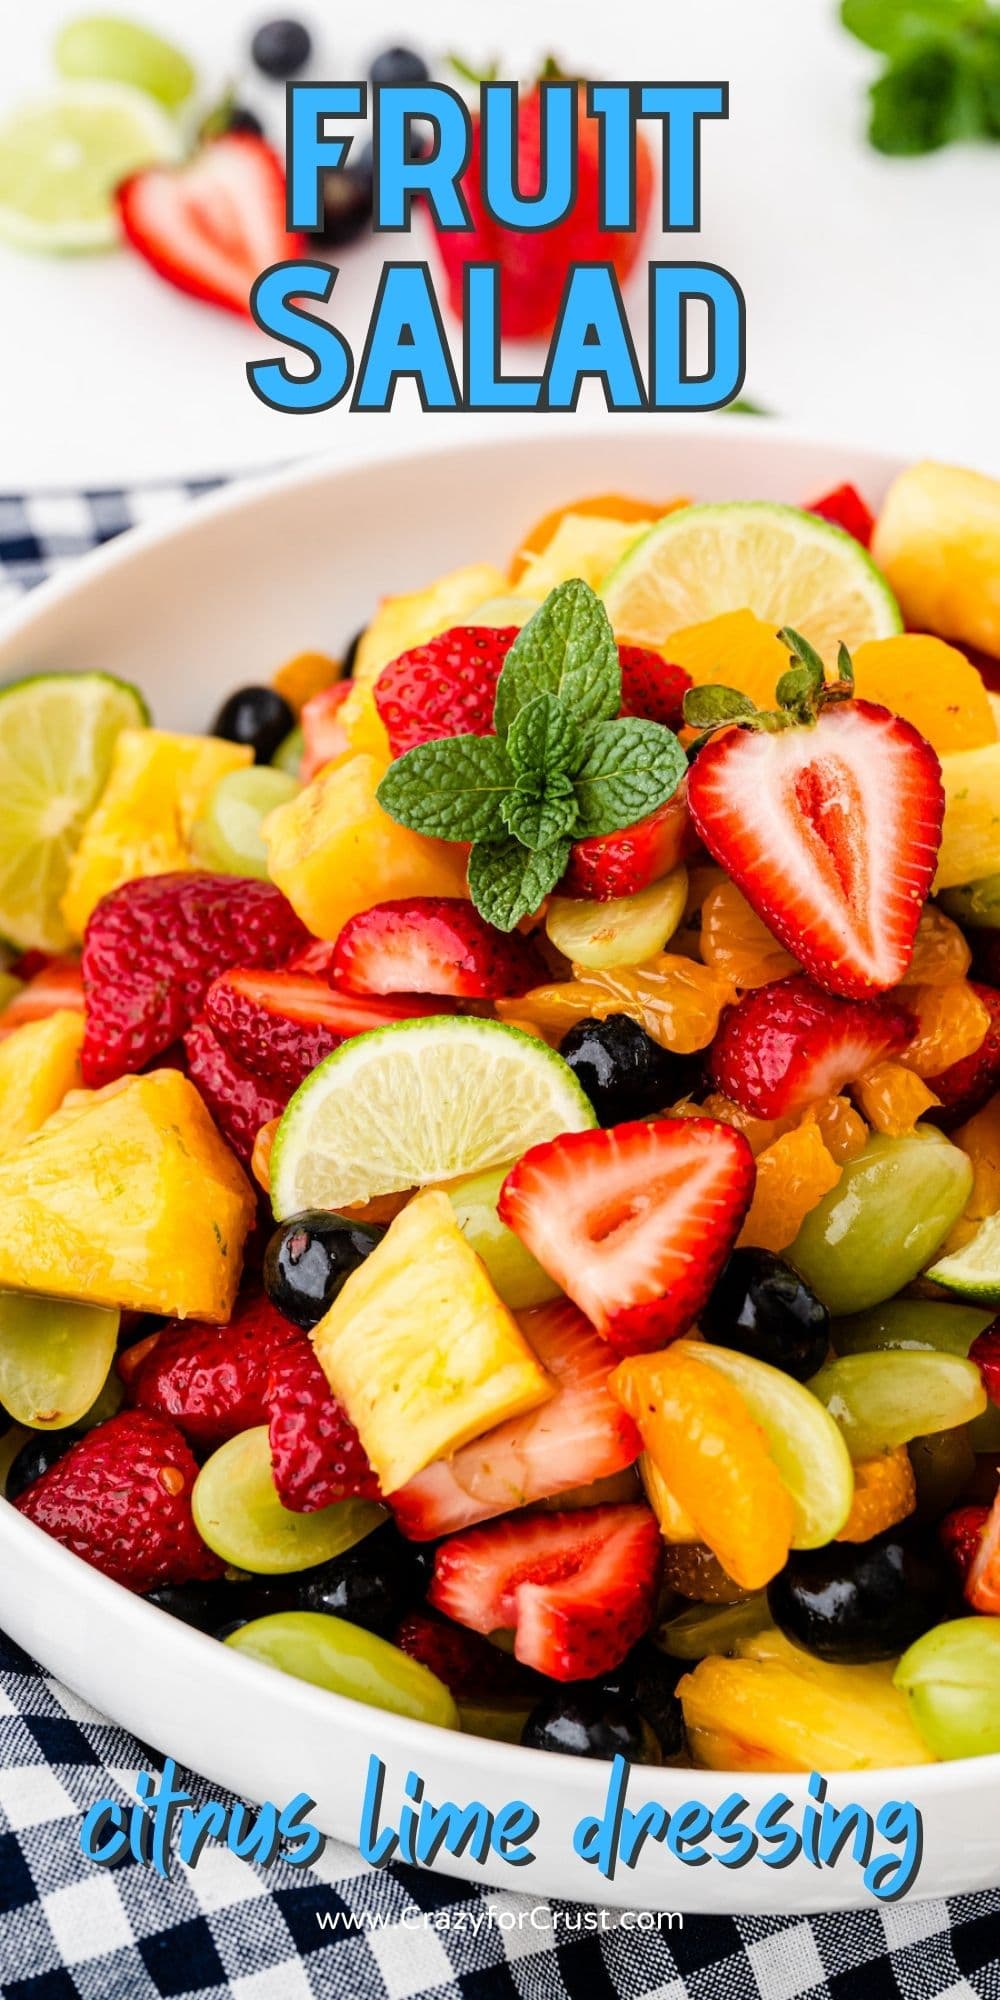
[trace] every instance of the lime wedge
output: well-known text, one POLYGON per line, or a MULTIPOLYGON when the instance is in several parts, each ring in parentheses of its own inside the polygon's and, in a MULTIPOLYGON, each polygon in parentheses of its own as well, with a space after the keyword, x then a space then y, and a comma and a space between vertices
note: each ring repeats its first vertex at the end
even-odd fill
POLYGON ((112 82, 67 83, 43 100, 20 106, 0 125, 0 235, 22 248, 54 252, 90 251, 112 247, 120 240, 113 198, 115 187, 133 171, 178 156, 179 138, 173 122, 151 97, 126 85, 112 82))
POLYGON ((147 93, 169 108, 175 108, 188 98, 196 82, 195 71, 184 52, 137 22, 113 15, 96 15, 70 20, 58 33, 52 50, 56 69, 64 77, 120 81, 147 93))
POLYGON ((1000 1211, 984 1220, 971 1240, 959 1251, 946 1256, 928 1269, 925 1275, 951 1294, 980 1301, 986 1305, 1000 1304, 1000 1211))
POLYGON ((534 1144, 596 1125, 593 1107, 563 1059, 538 1039, 504 1024, 474 1018, 433 1016, 403 1022, 349 1039, 313 1071, 291 1100, 275 1135, 270 1167, 273 1211, 279 1220, 306 1208, 338 1209, 382 1194, 452 1179, 511 1162, 534 1144))
POLYGON ((676 631, 736 610, 747 609, 776 628, 788 625, 803 634, 826 659, 834 659, 841 641, 850 648, 903 630, 899 609, 884 580, 860 544, 842 530, 797 508, 769 502, 733 502, 686 507, 668 514, 635 543, 608 576, 601 593, 615 631, 625 638, 660 646, 676 631))
POLYGON ((106 782, 115 740, 121 728, 143 726, 150 718, 138 690, 103 673, 40 675, 0 689, 0 866, 0 934, 22 949, 61 950, 72 941, 59 909, 71 858, 85 822, 106 782))

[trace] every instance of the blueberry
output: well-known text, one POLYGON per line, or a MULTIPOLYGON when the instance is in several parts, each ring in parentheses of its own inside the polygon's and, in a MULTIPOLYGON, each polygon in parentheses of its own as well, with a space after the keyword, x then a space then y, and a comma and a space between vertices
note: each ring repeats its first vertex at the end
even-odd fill
POLYGON ((824 1305, 791 1266, 768 1250, 747 1248, 734 1251, 720 1276, 699 1318, 702 1331, 710 1341, 747 1354, 786 1372, 802 1383, 809 1380, 825 1362, 829 1346, 829 1315, 824 1305))
POLYGON ((295 1607, 299 1577, 268 1577, 247 1575, 234 1581, 192 1582, 176 1585, 160 1585, 147 1594, 147 1600, 162 1610, 201 1631, 220 1637, 251 1619, 295 1607))
POLYGON ((232 105, 228 111, 226 129, 230 132, 243 133, 253 136, 263 136, 264 128, 257 114, 248 107, 237 103, 232 105))
POLYGON ((430 73, 426 61, 415 51, 399 45, 382 50, 372 61, 369 71, 370 80, 374 84, 394 85, 423 83, 429 80, 430 73))
POLYGON ((23 1444, 9 1467, 4 1490, 8 1501, 13 1502, 52 1466, 58 1462, 78 1439, 69 1429, 46 1433, 41 1432, 34 1435, 23 1444))
POLYGON ((311 232, 314 240, 332 247, 342 246, 356 239, 371 223, 373 204, 373 181, 370 149, 366 148, 357 164, 330 170, 323 176, 323 220, 318 230, 311 232))
POLYGON ((600 1687, 637 1707, 641 1718, 650 1726, 664 1756, 674 1756, 682 1749, 684 1738, 683 1712, 675 1691, 677 1682, 685 1670, 684 1663, 666 1656, 651 1640, 643 1639, 633 1649, 619 1668, 601 1678, 600 1687))
POLYGON ((932 1543, 918 1542, 909 1531, 893 1527, 862 1543, 834 1542, 821 1549, 793 1552, 786 1566, 767 1587, 768 1604, 772 1618, 789 1639, 823 1660, 838 1664, 861 1664, 893 1658, 939 1621, 947 1607, 949 1581, 943 1559, 932 1543))
POLYGON ((295 726, 296 719, 288 702, 274 688, 251 684, 237 690, 223 702, 208 732, 215 737, 252 747, 256 763, 268 763, 283 740, 295 726))
POLYGON ((296 1608, 332 1614, 383 1636, 390 1636, 404 1615, 424 1597, 433 1561, 433 1549, 407 1543, 392 1523, 388 1521, 357 1545, 297 1578, 296 1608))
POLYGON ((602 1021, 586 1017, 569 1030, 559 1047, 591 1102, 602 1126, 606 1127, 655 1114, 690 1090, 696 1074, 693 1064, 667 1051, 627 1014, 615 1014, 602 1021))
POLYGON ((565 1685, 542 1699, 529 1714, 522 1729, 521 1742, 526 1748, 609 1761, 619 1753, 631 1761, 639 1761, 644 1748, 642 1720, 635 1705, 603 1687, 600 1683, 583 1682, 565 1685))
POLYGON ((350 638, 344 651, 342 662, 342 676, 347 678, 353 675, 357 652, 367 628, 361 627, 350 638))
POLYGON ((277 19, 264 24, 255 32, 251 44, 251 56, 258 69, 270 77, 280 79, 291 77, 303 68, 312 53, 312 40, 309 32, 303 24, 293 19, 277 19))
POLYGON ((307 1329, 313 1327, 331 1306, 348 1277, 357 1269, 384 1236, 384 1229, 349 1221, 327 1211, 307 1210, 288 1218, 271 1235, 264 1254, 263 1277, 265 1290, 273 1305, 296 1324, 307 1329))

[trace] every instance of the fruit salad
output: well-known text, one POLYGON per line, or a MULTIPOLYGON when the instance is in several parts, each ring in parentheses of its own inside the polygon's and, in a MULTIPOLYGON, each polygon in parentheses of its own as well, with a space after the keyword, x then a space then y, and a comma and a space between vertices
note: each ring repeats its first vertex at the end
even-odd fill
POLYGON ((900 475, 876 520, 851 486, 801 505, 588 495, 526 530, 507 569, 483 561, 381 603, 341 660, 317 650, 230 694, 202 737, 156 726, 136 689, 98 673, 35 675, 0 690, 0 934, 0 1483, 22 1517, 127 1590, 249 1658, 379 1708, 549 1752, 762 1771, 891 1767, 1000 1750, 1000 702, 1000 486, 928 464, 900 475))

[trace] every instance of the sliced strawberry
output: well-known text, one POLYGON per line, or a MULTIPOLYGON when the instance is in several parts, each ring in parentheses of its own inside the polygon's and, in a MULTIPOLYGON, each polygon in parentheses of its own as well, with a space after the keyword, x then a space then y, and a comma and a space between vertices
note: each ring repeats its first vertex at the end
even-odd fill
POLYGON ((605 901, 639 892, 664 876, 695 850, 697 843, 687 804, 687 784, 643 819, 620 831, 575 842, 572 848, 568 867, 558 886, 559 894, 605 901))
POLYGON ((968 1357, 979 1369, 985 1391, 992 1402, 1000 1407, 1000 1315, 972 1342, 968 1357))
POLYGON ((171 1418, 191 1441, 211 1448, 244 1430, 268 1421, 267 1386, 275 1356, 300 1344, 303 1336, 262 1294, 239 1300, 230 1321, 225 1326, 173 1321, 137 1346, 142 1350, 137 1359, 135 1347, 125 1351, 119 1371, 127 1382, 128 1401, 134 1406, 171 1418))
POLYGON ((533 945, 516 933, 507 936, 495 930, 468 902, 460 898, 416 897, 378 903, 348 921, 339 934, 331 972, 336 986, 361 994, 419 993, 482 998, 520 994, 546 977, 546 966, 533 945))
POLYGON ((351 1495, 377 1500, 381 1490, 359 1437, 342 1406, 333 1395, 307 1335, 300 1333, 297 1340, 273 1356, 266 1394, 273 1476, 282 1505, 294 1511, 310 1513, 351 1495))
POLYGON ((448 1011, 424 996, 396 995, 388 999, 361 997, 332 989, 324 979, 305 974, 238 969, 215 980, 205 995, 205 1017, 218 1041, 243 1068, 287 1098, 319 1062, 346 1038, 399 1020, 448 1011))
POLYGON ((843 483, 809 505, 808 511, 842 528, 867 549, 870 545, 875 525, 875 517, 855 487, 849 483, 843 483))
POLYGON ((909 965, 919 915, 934 876, 944 805, 939 762, 933 750, 910 724, 869 702, 855 700, 823 708, 815 724, 769 731, 735 727, 711 738, 696 756, 687 781, 691 814, 701 839, 772 932, 827 991, 858 998, 898 983, 909 965))
POLYGON ((948 1129, 962 1123, 983 1106, 1000 1086, 1000 991, 996 987, 971 981, 973 990, 990 1013, 990 1025, 980 1047, 936 1076, 927 1079, 928 1086, 940 1100, 941 1110, 936 1116, 936 1122, 948 1129))
POLYGON ((981 1543, 984 1529, 989 1518, 989 1508, 981 1504, 968 1504, 952 1511, 940 1521, 937 1531, 938 1541, 959 1581, 964 1586, 981 1543))
POLYGON ((982 1530, 981 1535, 966 1576, 965 1593, 968 1603, 978 1612, 1000 1616, 1000 1491, 999 1489, 982 1530))
POLYGON ((656 1519, 645 1505, 612 1505, 564 1512, 506 1518, 451 1538, 437 1550, 427 1602, 459 1623, 483 1634, 513 1627, 515 1658, 560 1682, 600 1675, 618 1665, 651 1624, 655 1612, 662 1546, 656 1519))
POLYGON ((290 956, 283 969, 289 972, 302 973, 308 976, 329 980, 335 949, 335 942, 310 938, 304 945, 290 956))
POLYGON ((245 1164, 250 1164, 257 1135, 261 1128, 282 1115, 291 1092, 283 1091, 278 1094, 243 1066, 219 1041, 206 1021, 198 1021, 184 1035, 184 1044, 188 1074, 196 1086, 208 1110, 234 1151, 245 1164))
POLYGON ((569 1301, 560 1300, 520 1315, 520 1327, 546 1372, 556 1385, 556 1394, 538 1410, 510 1420, 458 1449, 448 1460, 436 1460, 391 1496, 391 1505, 401 1531, 415 1540, 432 1539, 621 1471, 638 1458, 642 1444, 634 1424, 607 1390, 607 1378, 616 1361, 613 1352, 569 1301))
POLYGON ((82 1012, 84 1007, 82 971, 79 961, 60 957, 45 959, 41 953, 26 957, 25 970, 17 975, 26 981, 21 991, 15 994, 0 1013, 0 1040, 19 1027, 63 1009, 82 1012), (32 965, 32 960, 37 957, 43 961, 40 965, 32 965))
POLYGON ((402 1651, 428 1668, 447 1686, 456 1699, 509 1695, 539 1687, 519 1663, 476 1633, 446 1619, 415 1609, 404 1617, 394 1635, 394 1642, 402 1651))
POLYGON ((462 734, 491 735, 496 688, 506 654, 518 635, 518 627, 457 626, 400 655, 383 669, 374 685, 374 698, 395 758, 424 742, 462 734))
POLYGON ((691 678, 682 667, 666 662, 659 653, 641 646, 619 644, 618 653, 622 677, 622 714, 655 720, 675 731, 683 725, 683 695, 692 685, 691 678))
POLYGON ((856 1080, 877 1062, 901 1050, 914 1035, 917 1023, 905 1007, 892 1000, 846 1001, 827 994, 804 975, 797 975, 747 993, 725 1013, 708 1058, 708 1071, 722 1093, 757 1118, 778 1119, 792 1114, 823 1096, 838 1094, 846 1083, 856 1080))
POLYGON ((285 221, 285 174, 279 157, 258 134, 229 132, 210 141, 180 167, 149 167, 130 176, 117 188, 116 197, 123 232, 130 243, 163 278, 185 292, 245 317, 250 318, 249 295, 256 278, 270 266, 301 255, 301 239, 288 234, 285 221))
POLYGON ((339 710, 353 689, 353 682, 347 678, 321 690, 303 704, 300 715, 304 746, 299 771, 300 780, 306 784, 329 762, 350 748, 346 730, 339 719, 339 710))
POLYGON ((704 1304, 740 1230, 752 1196, 756 1169, 747 1141, 732 1128, 707 1118, 669 1118, 565 1135, 531 1148, 507 1175, 501 1190, 498 1212, 617 1352, 632 1353, 661 1347, 691 1326, 704 1304))

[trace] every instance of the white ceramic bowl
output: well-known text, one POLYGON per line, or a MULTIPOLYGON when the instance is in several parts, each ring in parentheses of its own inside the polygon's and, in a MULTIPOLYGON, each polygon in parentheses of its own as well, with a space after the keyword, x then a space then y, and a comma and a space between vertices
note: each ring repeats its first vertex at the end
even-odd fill
MULTIPOLYGON (((800 502, 849 477, 876 503, 896 467, 884 455, 803 441, 772 424, 716 416, 709 421, 629 419, 551 428, 540 418, 504 425, 499 441, 355 463, 312 462, 276 479, 236 488, 190 509, 177 523, 134 531, 27 599, 0 629, 0 678, 39 670, 104 668, 140 683, 160 723, 202 729, 225 690, 270 673, 278 660, 308 646, 336 650, 386 591, 412 588, 465 561, 504 558, 528 521, 577 494, 614 489, 662 498, 681 491, 701 498, 766 497, 800 502)), ((303 1790, 316 1800, 315 1821, 328 1833, 355 1844, 370 1753, 386 1762, 385 1809, 391 1819, 410 1768, 421 1773, 430 1800, 531 1801, 540 1816, 530 1867, 440 1858, 440 1870, 508 1889, 634 1908, 768 1912, 846 1907, 865 1899, 858 1868, 849 1860, 823 1871, 800 1859, 778 1874, 757 1860, 737 1870, 683 1865, 661 1845, 646 1844, 638 1866, 607 1882, 573 1852, 572 1831, 582 1815, 601 1811, 608 1767, 454 1735, 353 1704, 241 1658, 111 1584, 0 1502, 0 1625, 59 1678, 117 1721, 219 1784, 251 1798, 284 1801, 303 1790)), ((831 1797, 876 1811, 890 1798, 913 1801, 923 1816, 924 1856, 913 1894, 940 1895, 993 1885, 1000 1873, 996 1802, 1000 1756, 908 1770, 831 1776, 831 1797)), ((675 1807, 694 1796, 716 1806, 735 1789, 755 1812, 777 1789, 788 1793, 796 1820, 806 1802, 805 1778, 641 1770, 634 1774, 628 1800, 675 1807)))

